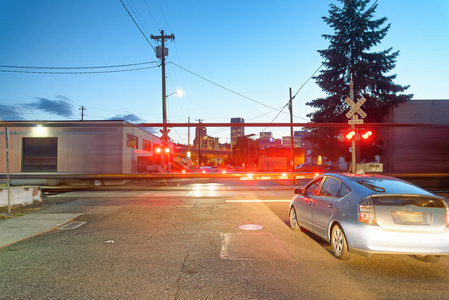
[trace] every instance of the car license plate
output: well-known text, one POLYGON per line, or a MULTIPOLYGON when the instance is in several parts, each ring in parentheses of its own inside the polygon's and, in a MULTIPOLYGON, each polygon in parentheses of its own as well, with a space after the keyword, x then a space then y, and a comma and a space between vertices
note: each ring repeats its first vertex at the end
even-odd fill
POLYGON ((409 225, 429 225, 431 221, 431 217, 429 213, 415 212, 392 212, 392 216, 394 221, 396 224, 409 225))

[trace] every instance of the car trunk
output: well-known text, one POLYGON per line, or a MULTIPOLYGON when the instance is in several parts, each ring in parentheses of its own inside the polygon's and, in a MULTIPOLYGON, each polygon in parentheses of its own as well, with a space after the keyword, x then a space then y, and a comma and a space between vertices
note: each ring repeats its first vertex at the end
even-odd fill
POLYGON ((377 224, 384 229, 389 230, 407 231, 437 232, 444 230, 447 225, 447 206, 442 198, 427 196, 402 195, 374 195, 372 198, 377 224))

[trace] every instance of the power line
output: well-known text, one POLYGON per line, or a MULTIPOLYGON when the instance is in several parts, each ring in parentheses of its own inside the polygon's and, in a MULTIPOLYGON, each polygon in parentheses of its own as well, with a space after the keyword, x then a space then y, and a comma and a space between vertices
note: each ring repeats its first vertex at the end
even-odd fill
POLYGON ((16 66, 4 65, 0 65, 0 67, 5 68, 10 68, 37 69, 50 69, 54 70, 65 69, 69 70, 72 69, 93 69, 108 68, 112 68, 127 67, 141 65, 156 63, 158 63, 158 61, 153 61, 151 62, 147 62, 128 64, 117 65, 103 66, 97 66, 89 67, 85 66, 77 67, 45 67, 25 66, 16 66))
MULTIPOLYGON (((289 106, 289 103, 287 103, 279 112, 270 123, 272 123, 277 119, 281 112, 283 112, 283 111, 288 104, 289 106)), ((268 126, 264 128, 261 132, 263 132, 270 126, 268 126)))
POLYGON ((12 70, 0 70, 0 72, 18 73, 39 74, 46 74, 63 75, 67 75, 88 74, 93 74, 112 73, 125 72, 142 70, 147 69, 156 68, 160 66, 153 66, 151 67, 146 67, 130 69, 118 70, 100 71, 96 71, 88 72, 90 71, 78 72, 59 72, 39 71, 32 71, 12 70))
POLYGON ((139 30, 146 40, 150 45, 153 49, 155 52, 156 50, 144 33, 134 18, 129 11, 126 6, 123 2, 122 0, 120 0, 120 1, 125 9, 128 13, 129 15, 132 19, 135 24, 138 28, 139 30))
POLYGON ((151 10, 150 10, 148 5, 146 1, 144 0, 144 3, 154 23, 159 31, 160 31, 160 29, 152 13, 151 14, 151 10))
POLYGON ((215 82, 193 72, 171 61, 167 63, 170 63, 194 75, 219 87, 237 95, 244 98, 274 110, 278 111, 279 110, 273 107, 256 100, 255 100, 244 95, 234 91, 215 82))
POLYGON ((324 63, 322 63, 316 70, 304 83, 293 96, 292 99, 294 99, 301 89, 307 84, 309 80, 313 78, 316 73, 323 67, 324 63))

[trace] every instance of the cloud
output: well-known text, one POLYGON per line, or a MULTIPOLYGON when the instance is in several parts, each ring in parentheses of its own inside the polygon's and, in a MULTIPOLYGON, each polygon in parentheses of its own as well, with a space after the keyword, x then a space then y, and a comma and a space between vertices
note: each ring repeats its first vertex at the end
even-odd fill
POLYGON ((130 123, 142 123, 144 120, 137 116, 138 115, 132 114, 127 114, 125 115, 117 115, 113 117, 108 119, 109 120, 122 120, 126 121, 130 123))
MULTIPOLYGON (((127 114, 125 115, 117 115, 113 117, 108 119, 109 120, 122 120, 126 121, 130 123, 144 123, 144 120, 134 114, 127 114)), ((158 132, 159 131, 155 128, 149 127, 140 127, 141 129, 153 134, 157 134, 158 132)))
POLYGON ((23 104, 22 106, 29 108, 40 110, 44 111, 48 113, 69 118, 73 115, 73 106, 68 98, 64 96, 57 96, 55 100, 44 98, 35 97, 39 101, 33 103, 23 104))
POLYGON ((19 106, 9 105, 0 105, 0 120, 3 121, 22 121, 26 120, 20 115, 22 111, 19 106))

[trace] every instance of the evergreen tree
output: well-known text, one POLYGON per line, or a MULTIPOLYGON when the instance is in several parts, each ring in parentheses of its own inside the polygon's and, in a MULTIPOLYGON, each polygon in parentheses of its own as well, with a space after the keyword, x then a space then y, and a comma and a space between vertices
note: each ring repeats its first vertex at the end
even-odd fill
MULTIPOLYGON (((327 93, 327 97, 313 100, 306 104, 318 110, 308 115, 313 122, 326 123, 347 123, 346 113, 349 109, 344 100, 350 95, 349 83, 353 80, 354 86, 355 103, 363 96, 367 100, 362 108, 368 115, 364 122, 381 122, 383 117, 389 106, 408 101, 412 98, 412 94, 400 94, 407 90, 410 86, 401 86, 392 81, 397 77, 388 73, 394 69, 399 51, 393 52, 391 48, 378 52, 368 52, 371 48, 378 46, 389 30, 391 24, 384 25, 388 18, 373 19, 374 14, 377 7, 377 0, 371 7, 366 9, 371 0, 337 0, 343 4, 342 8, 331 3, 328 17, 323 17, 324 21, 334 30, 334 34, 324 34, 323 37, 330 42, 328 49, 318 51, 323 59, 324 68, 315 79, 320 88, 327 93)), ((333 161, 343 154, 347 152, 347 145, 343 145, 336 138, 341 129, 331 128, 314 129, 311 139, 316 144, 318 153, 333 161)), ((371 146, 362 148, 362 159, 371 160, 379 153, 379 141, 374 139, 371 146)))

